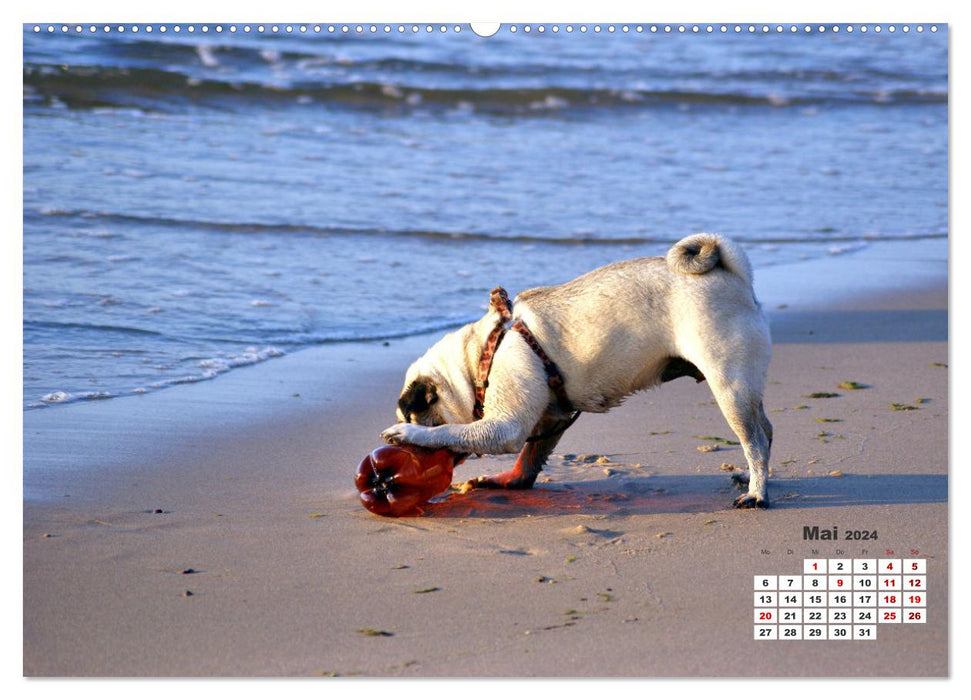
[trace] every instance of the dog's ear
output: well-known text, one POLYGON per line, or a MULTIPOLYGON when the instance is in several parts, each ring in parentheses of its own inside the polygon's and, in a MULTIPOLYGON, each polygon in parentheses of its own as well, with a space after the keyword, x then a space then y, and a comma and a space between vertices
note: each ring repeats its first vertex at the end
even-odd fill
POLYGON ((399 399, 398 407, 407 420, 413 414, 421 414, 426 411, 438 400, 437 386, 432 382, 426 379, 416 379, 408 386, 399 399))
POLYGON ((498 314, 501 321, 506 323, 511 317, 511 304, 506 290, 501 287, 497 287, 492 290, 490 297, 490 313, 494 313, 498 314))

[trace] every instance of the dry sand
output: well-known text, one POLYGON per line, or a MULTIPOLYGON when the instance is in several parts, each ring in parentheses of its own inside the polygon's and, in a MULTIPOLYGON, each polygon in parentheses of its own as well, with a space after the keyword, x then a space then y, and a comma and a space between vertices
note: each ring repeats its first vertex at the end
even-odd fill
MULTIPOLYGON (((862 300, 829 309, 770 308, 775 345, 765 404, 775 428, 769 510, 737 512, 725 464, 744 466, 741 449, 697 436, 732 437, 706 385, 683 379, 634 397, 607 416, 583 416, 566 435, 532 493, 451 493, 419 518, 380 519, 361 508, 351 482, 354 468, 388 423, 405 366, 430 339, 306 351, 211 383, 130 399, 30 412, 24 418, 24 674, 30 676, 164 676, 229 675, 649 677, 938 676, 948 675, 948 363, 946 290, 939 286, 913 294, 862 300), (927 624, 880 626, 875 642, 756 642, 753 637, 753 575, 798 573, 814 546, 822 557, 883 556, 886 548, 908 557, 913 549, 928 560, 927 624), (804 525, 878 531, 876 542, 804 543, 804 525), (847 380, 868 385, 864 390, 838 389, 847 380), (835 392, 836 398, 807 398, 812 392, 835 392), (247 398, 259 394, 260 411, 247 398)), ((456 471, 456 481, 508 468, 512 456, 470 460, 456 471)))

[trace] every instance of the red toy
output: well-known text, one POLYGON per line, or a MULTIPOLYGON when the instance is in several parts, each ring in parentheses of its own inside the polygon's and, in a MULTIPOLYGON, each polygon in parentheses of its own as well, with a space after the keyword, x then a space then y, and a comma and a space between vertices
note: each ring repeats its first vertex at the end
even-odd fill
POLYGON ((385 516, 418 515, 421 511, 420 506, 447 489, 451 483, 454 466, 463 459, 446 449, 434 451, 408 445, 397 446, 387 445, 376 449, 362 460, 355 475, 355 484, 360 493, 360 499, 365 508, 378 515, 385 516))

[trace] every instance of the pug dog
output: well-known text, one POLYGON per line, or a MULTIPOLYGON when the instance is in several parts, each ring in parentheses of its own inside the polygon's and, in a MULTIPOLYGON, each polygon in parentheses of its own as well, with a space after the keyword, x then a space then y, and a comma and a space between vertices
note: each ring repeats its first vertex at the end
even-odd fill
POLYGON ((686 237, 672 246, 664 257, 645 257, 608 264, 563 284, 524 291, 515 298, 510 311, 495 293, 487 313, 479 320, 446 335, 408 368, 397 408, 397 423, 384 430, 381 437, 389 443, 481 454, 519 453, 512 470, 467 481, 466 488, 529 489, 577 412, 605 413, 630 395, 685 375, 708 382, 720 409, 744 450, 749 472, 735 480, 746 491, 733 502, 739 508, 768 507, 767 475, 773 431, 762 404, 771 351, 770 331, 752 287, 753 273, 746 253, 734 242, 717 234, 700 233, 686 237), (481 371, 484 352, 492 361, 485 378, 481 371), (503 331, 508 320, 514 321, 516 330, 503 331), (549 366, 560 376, 556 387, 549 366), (488 347, 497 334, 501 342, 488 347))

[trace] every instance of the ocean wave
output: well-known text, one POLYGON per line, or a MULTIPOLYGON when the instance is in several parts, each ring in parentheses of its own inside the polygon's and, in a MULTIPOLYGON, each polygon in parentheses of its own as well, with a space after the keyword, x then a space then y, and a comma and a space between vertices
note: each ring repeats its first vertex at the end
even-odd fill
MULTIPOLYGON (((355 342, 378 342, 403 339, 456 328, 479 319, 481 315, 442 319, 427 322, 413 321, 399 330, 389 330, 384 328, 379 332, 346 331, 334 330, 323 333, 305 333, 295 334, 284 340, 301 346, 318 345, 324 345, 355 342)), ((483 292, 483 299, 488 296, 483 292)))
MULTIPOLYGON (((605 236, 592 231, 577 231, 570 235, 550 236, 488 232, 402 228, 329 226, 319 226, 303 224, 278 224, 255 222, 227 222, 145 216, 117 213, 46 208, 40 211, 24 211, 25 222, 32 217, 61 217, 76 218, 89 224, 94 219, 105 224, 134 225, 204 231, 229 234, 266 234, 320 236, 353 236, 387 238, 409 238, 468 242, 523 243, 562 246, 624 246, 654 244, 673 244, 681 238, 677 235, 627 235, 605 236)), ((792 236, 767 234, 746 236, 733 233, 732 238, 740 243, 754 245, 771 244, 842 243, 846 242, 916 240, 947 238, 947 232, 913 232, 845 234, 827 228, 792 236)))
POLYGON ((68 332, 73 331, 109 333, 117 333, 125 335, 151 336, 158 338, 165 338, 166 334, 147 329, 135 327, 111 325, 94 323, 47 321, 25 321, 23 325, 25 333, 29 331, 45 331, 68 332))
POLYGON ((488 113, 536 114, 579 109, 608 109, 687 105, 700 106, 760 106, 777 108, 832 103, 863 103, 873 105, 947 103, 948 91, 929 88, 850 89, 796 92, 797 82, 778 87, 769 82, 754 89, 673 89, 634 87, 608 87, 463 85, 444 87, 417 85, 401 81, 376 79, 333 82, 293 79, 270 82, 193 75, 187 72, 149 68, 103 66, 74 66, 26 63, 23 72, 25 104, 44 102, 79 109, 108 107, 179 112, 192 105, 220 108, 248 102, 267 104, 320 104, 351 109, 468 109, 488 113))
MULTIPOLYGON (((563 34, 560 43, 529 44, 540 36, 508 38, 506 45, 496 44, 497 51, 459 51, 464 40, 455 36, 435 37, 435 43, 406 36, 373 37, 336 33, 323 40, 271 35, 249 36, 242 34, 204 37, 199 35, 143 35, 83 37, 89 48, 84 53, 105 66, 132 67, 229 68, 236 72, 268 67, 311 71, 321 68, 338 67, 347 71, 407 74, 429 74, 485 77, 553 77, 561 74, 642 75, 648 70, 652 76, 670 80, 691 81, 710 79, 766 83, 796 80, 808 83, 845 84, 887 79, 915 84, 929 79, 924 66, 903 64, 892 67, 874 64, 867 55, 857 55, 837 66, 812 65, 812 50, 806 52, 801 63, 782 62, 766 67, 726 66, 700 71, 693 63, 651 63, 638 48, 652 45, 654 37, 627 42, 614 36, 613 52, 575 50, 563 34)), ((791 55, 764 41, 757 45, 768 54, 791 59, 791 55)), ((709 41, 749 41, 749 37, 708 37, 709 41)), ((805 38, 798 35, 785 41, 801 41, 805 38)))
POLYGON ((178 376, 160 380, 126 391, 113 392, 99 391, 79 392, 53 391, 40 397, 39 401, 27 403, 25 408, 32 409, 56 405, 70 404, 83 401, 104 400, 120 397, 145 394, 152 390, 159 390, 174 386, 208 381, 233 369, 257 364, 287 354, 282 350, 273 346, 261 348, 249 347, 239 353, 222 355, 197 361, 196 365, 201 371, 197 373, 178 376))
MULTIPOLYGON (((192 361, 199 371, 161 379, 128 390, 75 392, 55 390, 25 404, 24 408, 29 410, 96 400, 104 400, 145 394, 178 386, 209 381, 232 370, 257 364, 287 355, 286 351, 274 345, 261 348, 249 347, 239 353, 225 353, 192 361)), ((302 348, 317 345, 348 343, 368 343, 402 339, 456 328, 476 320, 478 316, 450 319, 413 323, 406 328, 397 331, 374 333, 337 331, 315 334, 305 333, 281 339, 282 344, 292 343, 302 348)), ((34 324, 39 325, 65 325, 61 324, 34 324)))

